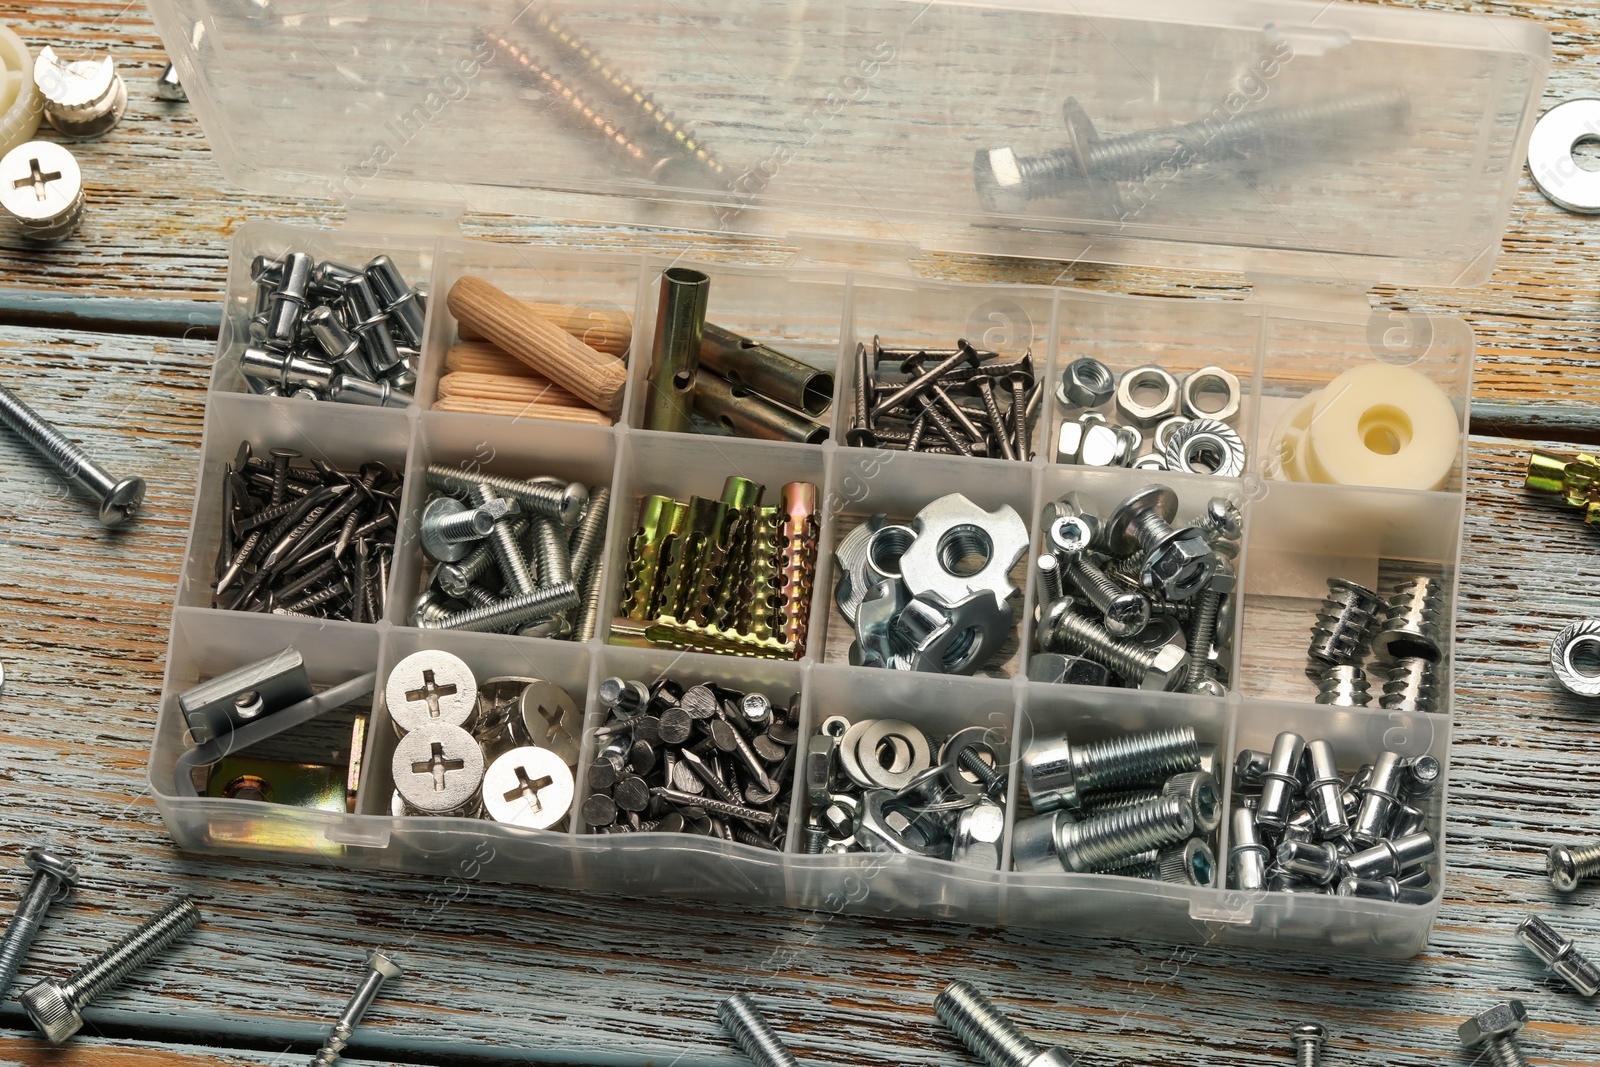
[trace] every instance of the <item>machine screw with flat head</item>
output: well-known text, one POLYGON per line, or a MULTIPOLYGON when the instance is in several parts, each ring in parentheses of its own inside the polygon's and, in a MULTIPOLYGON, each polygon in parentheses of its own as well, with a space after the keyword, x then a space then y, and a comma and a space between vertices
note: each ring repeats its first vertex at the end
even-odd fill
POLYGON ((385 981, 400 977, 402 969, 384 954, 372 950, 367 957, 368 971, 361 985, 340 1014, 329 1037, 311 1061, 311 1067, 332 1067, 348 1044, 354 1029, 376 998, 385 981))
POLYGON ((35 873, 0 944, 0 1002, 4 999, 21 964, 51 905, 67 896, 77 883, 77 871, 75 865, 59 853, 40 847, 27 851, 25 862, 35 873))
POLYGON ((120 527, 135 517, 144 496, 146 483, 140 478, 115 479, 91 460, 83 450, 65 438, 59 430, 32 410, 12 391, 0 384, 0 420, 74 485, 99 500, 99 521, 108 528, 120 527))
POLYGON ((1019 1032, 991 1001, 969 982, 959 981, 948 986, 935 997, 935 1009, 938 1017, 967 1047, 990 1067, 1075 1067, 1078 1061, 1064 1050, 1054 1046, 1041 1046, 1019 1032))
POLYGON ((39 982, 24 991, 19 999, 34 1024, 52 1044, 61 1044, 82 1028, 81 1010, 127 978, 135 970, 198 925, 200 915, 190 898, 181 897, 104 953, 88 962, 65 981, 50 979, 39 982))

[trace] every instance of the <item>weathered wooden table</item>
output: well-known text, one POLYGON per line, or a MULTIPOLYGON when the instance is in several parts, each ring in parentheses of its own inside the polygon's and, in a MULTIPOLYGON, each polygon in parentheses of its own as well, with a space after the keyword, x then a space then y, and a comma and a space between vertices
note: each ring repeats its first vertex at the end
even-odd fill
MULTIPOLYGON (((163 50, 138 4, 0 2, 0 19, 29 40, 110 47, 130 84, 130 113, 112 137, 80 148, 93 196, 85 229, 61 247, 39 252, 0 230, 0 364, 4 378, 116 470, 144 474, 152 491, 134 531, 109 535, 7 436, 0 436, 0 659, 4 662, 0 851, 53 840, 78 854, 86 883, 69 916, 49 921, 30 967, 59 975, 181 889, 203 901, 204 930, 92 1010, 85 1032, 62 1053, 47 1051, 14 1003, 0 1009, 0 1060, 33 1064, 271 1064, 305 1059, 356 982, 364 947, 389 945, 408 965, 356 1035, 354 1063, 444 1064, 535 1060, 595 1064, 743 1063, 713 1017, 718 996, 752 990, 806 1063, 972 1063, 933 1020, 931 997, 946 981, 968 976, 993 991, 1023 1026, 1095 1063, 1252 1064, 1289 1061, 1288 1026, 1319 1019, 1337 1035, 1327 1062, 1405 1065, 1461 1062, 1454 1025, 1498 996, 1521 996, 1535 1018, 1522 1044, 1530 1063, 1576 1065, 1600 1062, 1595 1008, 1550 982, 1510 934, 1532 909, 1600 949, 1600 888, 1559 902, 1542 872, 1549 842, 1600 834, 1599 707, 1564 697, 1546 671, 1547 640, 1569 620, 1594 612, 1594 535, 1572 514, 1520 490, 1519 460, 1535 444, 1564 449, 1600 441, 1600 378, 1589 362, 1600 325, 1600 223, 1554 209, 1524 180, 1493 281, 1472 291, 1385 291, 1388 305, 1464 316, 1478 332, 1479 355, 1459 636, 1456 740, 1447 845, 1452 878, 1431 947, 1414 961, 1322 960, 901 921, 873 921, 471 884, 444 895, 435 880, 185 856, 173 849, 148 796, 145 774, 170 609, 195 482, 202 409, 230 231, 247 218, 334 222, 329 204, 261 199, 224 184, 189 108, 153 98, 163 50)), ((1484 10, 1545 20, 1557 33, 1548 102, 1599 93, 1600 9, 1583 3, 1407 0, 1396 5, 1484 10)), ((1213 299, 1242 295, 1227 279, 961 259, 927 261, 931 272, 1213 299)), ((696 235, 608 235, 712 258, 763 251, 696 235)), ((517 219, 469 217, 470 236, 526 237, 517 219)), ((540 240, 581 245, 593 238, 581 226, 539 228, 540 240)), ((14 900, 25 872, 14 863, 0 870, 0 900, 14 900)))

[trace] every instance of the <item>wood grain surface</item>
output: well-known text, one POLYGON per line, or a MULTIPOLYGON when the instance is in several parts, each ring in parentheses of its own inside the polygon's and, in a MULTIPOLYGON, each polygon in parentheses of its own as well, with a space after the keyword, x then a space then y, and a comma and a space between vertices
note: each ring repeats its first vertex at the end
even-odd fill
MULTIPOLYGON (((375 1006, 352 1044, 353 1064, 558 1063, 644 1067, 745 1064, 714 1019, 720 996, 750 991, 805 1064, 972 1064, 934 1019, 931 998, 946 981, 967 977, 989 990, 1027 1032, 1081 1056, 1084 1063, 1250 1065, 1291 1061, 1288 1027, 1315 1018, 1335 1034, 1326 1062, 1407 1067, 1472 1061, 1457 1049, 1456 1023, 1500 997, 1521 997, 1534 1017, 1521 1042, 1529 1063, 1573 1067, 1600 1062, 1595 1007, 1554 984, 1511 938, 1517 922, 1535 909, 1600 955, 1600 885, 1563 902, 1548 889, 1541 855, 1550 842, 1600 836, 1600 707, 1563 696, 1546 670, 1548 639, 1568 621, 1596 613, 1596 536, 1572 512, 1523 493, 1518 466, 1527 449, 1600 440, 1600 377, 1591 360, 1600 323, 1600 223, 1559 212, 1524 180, 1493 281, 1473 290, 1384 290, 1384 305, 1465 316, 1479 334, 1476 422, 1470 454, 1445 902, 1430 948, 1408 962, 1329 959, 785 911, 648 900, 178 854, 149 799, 144 772, 195 480, 205 387, 231 229, 248 218, 337 224, 331 205, 256 198, 222 181, 190 110, 152 99, 163 49, 137 4, 0 1, 0 19, 31 43, 86 43, 114 49, 130 86, 130 114, 112 137, 79 149, 92 188, 84 232, 55 250, 35 251, 0 229, 0 376, 113 470, 147 477, 151 493, 134 529, 109 534, 8 436, 0 436, 0 722, 0 853, 50 840, 78 856, 83 885, 48 921, 23 976, 61 976, 181 891, 199 900, 203 929, 90 1010, 84 1035, 60 1053, 45 1048, 14 1003, 0 1008, 0 1063, 121 1066, 305 1062, 358 980, 365 948, 389 947, 408 969, 375 1006)), ((1204 299, 1239 299, 1242 279, 930 256, 916 267, 939 277, 1028 281, 1204 299)), ((1390 4, 1536 17, 1558 31, 1548 102, 1600 92, 1600 9, 1577 2, 1421 0, 1390 4)), ((463 222, 469 236, 778 260, 778 245, 473 216, 463 222)), ((16 899, 26 872, 14 862, 0 868, 0 903, 16 899)))

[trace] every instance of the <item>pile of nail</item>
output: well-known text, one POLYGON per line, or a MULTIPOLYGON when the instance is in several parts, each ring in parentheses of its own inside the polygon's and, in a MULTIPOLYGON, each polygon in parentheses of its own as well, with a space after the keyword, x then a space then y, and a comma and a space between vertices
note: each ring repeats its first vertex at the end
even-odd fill
POLYGON ((1370 677, 1381 677, 1384 688, 1378 704, 1386 710, 1436 712, 1439 706, 1437 669, 1443 653, 1444 586, 1437 577, 1413 576, 1398 580, 1386 597, 1350 580, 1329 578, 1329 591, 1318 611, 1308 648, 1307 675, 1319 688, 1316 703, 1344 707, 1367 707, 1371 702, 1370 677), (1364 668, 1370 651, 1373 664, 1364 668))
POLYGON ((627 570, 616 617, 611 622, 611 643, 795 661, 805 656, 819 539, 820 509, 816 484, 794 481, 783 486, 777 505, 763 506, 764 484, 730 475, 719 499, 692 496, 686 503, 660 494, 641 499, 637 524, 628 544, 627 570))
POLYGON ((875 335, 870 345, 857 343, 852 420, 846 439, 849 445, 924 453, 1028 460, 1033 458, 1033 433, 1042 397, 1041 383, 1036 380, 1030 352, 1015 360, 975 347, 962 338, 953 349, 885 348, 875 335))
POLYGON ((424 506, 417 533, 423 554, 436 565, 412 609, 412 623, 420 628, 505 633, 583 642, 593 636, 597 619, 609 488, 545 477, 518 479, 432 464, 425 475, 435 494, 424 506))
POLYGON ((407 283, 389 256, 379 254, 359 269, 331 261, 317 262, 305 252, 291 252, 281 258, 256 256, 250 269, 256 295, 249 322, 249 343, 239 357, 240 372, 256 394, 389 407, 405 407, 413 401, 425 318, 424 295, 407 283))
POLYGON ((1432 755, 1407 758, 1388 750, 1347 777, 1339 771, 1337 752, 1330 742, 1287 731, 1277 734, 1270 752, 1241 749, 1235 767, 1228 872, 1228 888, 1319 894, 1424 904, 1431 902, 1436 890, 1428 869, 1438 847, 1420 803, 1433 794, 1442 776, 1442 765, 1432 755))
POLYGON ((805 750, 805 779, 808 807, 803 851, 814 854, 869 851, 936 858, 983 870, 998 870, 1006 817, 1009 747, 999 732, 980 727, 964 728, 939 741, 908 721, 892 719, 851 720, 835 714, 824 719, 805 750))
POLYGON ((222 519, 212 607, 377 623, 386 612, 388 579, 392 560, 402 476, 380 462, 363 463, 357 471, 338 470, 320 459, 298 465, 299 452, 282 448, 270 449, 269 458, 255 457, 246 441, 223 472, 222 519))
POLYGON ((1026 746, 1019 761, 1034 817, 1018 820, 1013 835, 1014 869, 1026 873, 1099 873, 1205 887, 1216 885, 1215 835, 1223 814, 1222 791, 1208 765, 1214 750, 1199 744, 1191 726, 1120 734, 1097 742, 1071 742, 1065 733, 1038 736, 1026 746))
POLYGON ((599 697, 609 720, 591 734, 599 750, 589 768, 580 813, 584 823, 597 833, 680 832, 715 837, 770 851, 784 850, 798 738, 798 707, 775 705, 763 692, 740 692, 709 681, 687 687, 667 676, 651 684, 612 676, 601 682, 599 697))
POLYGON ((1189 692, 1196 695, 1221 696, 1229 683, 1227 647, 1233 630, 1235 571, 1231 560, 1237 555, 1244 521, 1235 502, 1218 496, 1188 526, 1172 527, 1180 503, 1169 487, 1149 485, 1124 501, 1103 521, 1076 492, 1045 506, 1042 515, 1044 550, 1035 562, 1039 590, 1035 653, 1028 664, 1028 677, 1035 681, 1189 692))
POLYGON ((1222 367, 1207 366, 1185 376, 1182 382, 1157 364, 1133 368, 1119 377, 1101 361, 1086 357, 1074 360, 1065 367, 1055 395, 1065 416, 1056 436, 1055 457, 1056 463, 1162 471, 1167 470, 1238 478, 1244 471, 1247 456, 1243 440, 1233 426, 1241 407, 1240 379, 1222 367))
POLYGON ((390 814, 397 816, 453 816, 479 818, 530 829, 562 830, 574 800, 574 769, 579 757, 582 708, 566 690, 540 678, 500 677, 478 683, 470 666, 452 653, 429 649, 406 656, 391 669, 384 687, 385 708, 399 741, 390 764, 394 786, 390 814))
POLYGON ((1021 594, 1010 573, 1027 552, 1029 541, 1026 523, 1009 504, 988 512, 962 494, 951 494, 928 503, 908 524, 893 522, 885 515, 874 515, 842 537, 834 553, 839 575, 835 587, 835 605, 856 633, 848 654, 851 665, 970 676, 1015 650, 1016 600, 1021 594))

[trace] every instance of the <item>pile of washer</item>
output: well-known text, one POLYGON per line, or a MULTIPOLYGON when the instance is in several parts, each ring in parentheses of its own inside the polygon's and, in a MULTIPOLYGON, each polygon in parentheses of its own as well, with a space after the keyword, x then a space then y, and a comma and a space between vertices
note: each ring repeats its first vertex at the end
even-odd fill
POLYGON ((1240 379, 1222 367, 1208 366, 1188 374, 1180 381, 1159 365, 1144 365, 1118 376, 1102 362, 1085 356, 1068 363, 1057 389, 1057 400, 1066 415, 1058 431, 1055 453, 1057 463, 1163 471, 1171 470, 1238 478, 1247 462, 1244 441, 1232 425, 1241 410, 1240 379), (1113 402, 1117 423, 1098 410, 1113 402))

